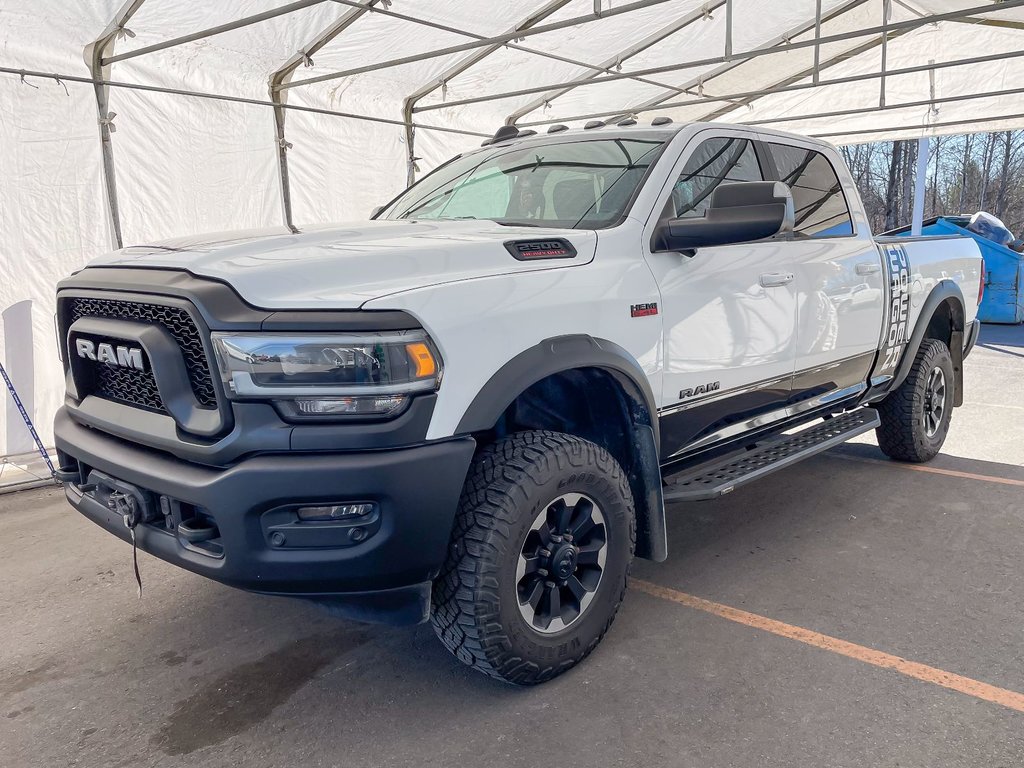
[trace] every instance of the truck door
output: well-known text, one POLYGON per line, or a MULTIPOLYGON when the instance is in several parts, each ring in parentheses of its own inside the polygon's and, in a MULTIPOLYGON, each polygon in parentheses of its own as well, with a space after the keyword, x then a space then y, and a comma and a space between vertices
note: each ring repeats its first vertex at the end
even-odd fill
POLYGON ((822 146, 778 143, 778 136, 763 137, 776 178, 791 186, 796 214, 793 237, 786 247, 796 273, 796 369, 791 400, 808 408, 822 402, 854 395, 863 390, 878 347, 884 309, 884 276, 880 253, 873 241, 857 200, 853 200, 859 215, 853 215, 844 188, 853 190, 853 182, 838 154, 822 146))
POLYGON ((661 219, 705 215, 713 190, 724 181, 760 181, 768 178, 752 131, 717 129, 699 132, 687 143, 645 229, 643 249, 660 289, 665 339, 665 367, 661 416, 662 460, 666 460, 685 451, 708 446, 785 415, 795 361, 796 298, 793 267, 787 253, 788 243, 771 241, 702 248, 693 255, 659 251, 652 241, 655 226, 661 219))

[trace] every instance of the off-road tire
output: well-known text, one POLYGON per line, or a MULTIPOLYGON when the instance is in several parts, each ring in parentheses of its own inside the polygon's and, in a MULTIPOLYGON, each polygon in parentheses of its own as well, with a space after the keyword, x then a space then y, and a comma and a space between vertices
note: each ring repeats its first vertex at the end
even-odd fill
POLYGON ((474 459, 463 490, 445 563, 433 586, 431 622, 440 640, 460 661, 496 679, 519 685, 532 685, 548 681, 581 661, 596 647, 611 624, 623 598, 635 546, 635 524, 633 500, 625 472, 606 450, 578 437, 550 431, 519 432, 484 448, 474 459), (539 513, 556 498, 566 493, 583 493, 599 505, 606 522, 607 554, 602 576, 589 606, 572 623, 554 634, 540 634, 521 615, 516 594, 516 567, 526 536, 539 513))
POLYGON ((947 435, 951 419, 955 385, 952 360, 948 347, 942 341, 927 339, 922 342, 908 376, 900 386, 875 406, 879 413, 881 424, 876 430, 878 445, 885 454, 895 460, 920 463, 928 461, 939 453, 947 435), (929 377, 936 368, 941 369, 945 383, 945 408, 935 434, 929 436, 925 427, 925 410, 929 377))

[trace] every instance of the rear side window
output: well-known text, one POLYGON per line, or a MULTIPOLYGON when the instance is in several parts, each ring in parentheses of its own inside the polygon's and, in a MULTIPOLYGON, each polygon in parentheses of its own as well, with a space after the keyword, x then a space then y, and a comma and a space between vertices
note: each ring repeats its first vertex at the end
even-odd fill
POLYGON ((709 206, 712 193, 718 185, 724 182, 749 181, 763 181, 764 177, 752 143, 745 139, 730 137, 719 137, 706 140, 697 147, 687 161, 674 187, 670 198, 663 213, 663 218, 703 217, 709 206))
POLYGON ((849 236, 854 234, 853 224, 842 186, 831 164, 825 156, 818 152, 803 148, 778 144, 767 144, 781 181, 789 185, 793 194, 795 209, 795 232, 806 237, 824 237, 849 236))

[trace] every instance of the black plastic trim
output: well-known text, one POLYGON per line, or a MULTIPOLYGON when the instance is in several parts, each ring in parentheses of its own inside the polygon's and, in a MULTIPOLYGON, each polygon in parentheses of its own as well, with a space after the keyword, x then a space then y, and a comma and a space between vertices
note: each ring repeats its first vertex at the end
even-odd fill
MULTIPOLYGON (((908 376, 931 321, 940 304, 950 299, 954 300, 960 312, 954 314, 952 331, 964 332, 964 311, 965 303, 962 292, 957 284, 951 280, 941 280, 931 291, 922 307, 892 383, 893 390, 899 386, 908 376)), ((959 392, 963 387, 957 387, 959 392)), ((954 355, 954 362, 958 359, 954 355)))
POLYGON ((568 335, 548 339, 520 353, 504 364, 481 389, 463 415, 456 432, 462 434, 484 431, 492 428, 502 414, 516 398, 534 384, 556 373, 581 368, 598 368, 610 372, 647 411, 658 445, 657 412, 656 401, 646 374, 630 353, 613 342, 585 335, 568 335))
POLYGON ((491 430, 511 403, 534 384, 554 374, 582 368, 597 368, 608 372, 614 377, 628 398, 633 422, 633 451, 637 472, 629 479, 637 510, 638 526, 637 556, 662 561, 667 555, 665 513, 661 493, 661 474, 658 466, 659 430, 656 402, 648 378, 639 364, 628 351, 613 342, 584 335, 569 335, 548 339, 522 352, 503 365, 481 389, 464 414, 457 428, 459 435, 491 430))
POLYGON ((962 358, 966 359, 973 350, 977 342, 980 335, 981 325, 981 320, 975 319, 969 323, 965 336, 966 341, 962 358))
POLYGON ((188 271, 164 268, 122 267, 101 266, 85 268, 57 284, 59 293, 72 289, 102 292, 102 298, 133 300, 122 293, 142 294, 136 300, 152 302, 160 297, 172 296, 188 300, 201 315, 210 330, 291 331, 320 331, 324 330, 364 332, 420 329, 420 323, 408 313, 396 310, 277 310, 257 307, 247 302, 227 283, 214 278, 196 276, 188 271))
MULTIPOLYGON (((71 338, 86 336, 123 340, 144 350, 164 406, 179 427, 186 432, 203 437, 210 437, 219 434, 225 426, 225 410, 203 408, 195 397, 178 343, 162 325, 96 317, 82 317, 71 324, 67 334, 69 348, 71 338)), ((76 383, 86 380, 90 373, 83 358, 69 353, 68 360, 76 383)))
MULTIPOLYGON (((98 470, 153 496, 165 496, 199 509, 216 526, 223 555, 219 558, 184 546, 179 537, 162 525, 141 525, 135 530, 139 548, 171 563, 226 584, 257 592, 320 598, 421 585, 435 577, 446 555, 456 508, 477 443, 468 437, 423 444, 403 449, 354 453, 261 455, 224 470, 205 467, 134 446, 76 424, 62 408, 55 421, 55 440, 61 465, 98 470), (379 505, 380 529, 355 544, 314 548, 275 548, 266 538, 261 520, 263 513, 286 504, 335 503, 340 500, 369 500, 379 505)), ((69 502, 90 519, 127 542, 131 537, 121 518, 86 489, 70 482, 65 488, 69 502)))
MULTIPOLYGON (((57 306, 60 325, 66 332, 59 341, 66 372, 70 372, 72 357, 68 348, 71 325, 66 314, 67 300, 71 298, 96 298, 105 300, 133 302, 177 308, 185 311, 195 325, 201 341, 215 396, 219 419, 217 424, 198 422, 199 429, 191 438, 183 436, 179 439, 200 441, 232 430, 235 414, 225 393, 217 368, 216 360, 212 346, 207 315, 195 300, 184 294, 169 293, 153 295, 144 293, 114 292, 101 288, 78 288, 62 287, 74 277, 58 285, 57 306)), ((103 414, 95 425, 102 427, 106 423, 122 424, 126 421, 125 414, 131 414, 131 421, 139 414, 142 419, 155 423, 149 416, 159 416, 174 426, 175 420, 160 414, 155 414, 127 405, 87 395, 80 404, 72 402, 67 405, 72 408, 80 408, 83 419, 90 419, 89 412, 101 410, 103 414), (89 400, 104 404, 85 407, 89 400)), ((183 405, 176 414, 182 427, 189 421, 183 405)), ((76 386, 67 386, 68 395, 76 401, 81 396, 76 386)), ((161 397, 177 398, 173 386, 166 396, 161 390, 161 397)), ((131 327, 130 321, 111 321, 131 327)), ((74 384, 74 376, 68 375, 69 384, 74 384)), ((166 350, 162 357, 170 358, 170 352, 166 350)), ((144 438, 145 430, 140 433, 144 438)))

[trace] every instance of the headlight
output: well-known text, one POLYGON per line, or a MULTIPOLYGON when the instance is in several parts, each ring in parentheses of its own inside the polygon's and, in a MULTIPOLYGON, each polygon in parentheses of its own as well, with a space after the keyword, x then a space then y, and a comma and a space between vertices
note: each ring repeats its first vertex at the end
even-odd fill
POLYGON ((345 415, 383 416, 393 415, 403 409, 412 394, 437 390, 443 372, 440 358, 430 340, 422 330, 388 333, 282 334, 214 333, 212 337, 222 379, 231 399, 271 399, 283 405, 290 415, 302 418, 345 415))

